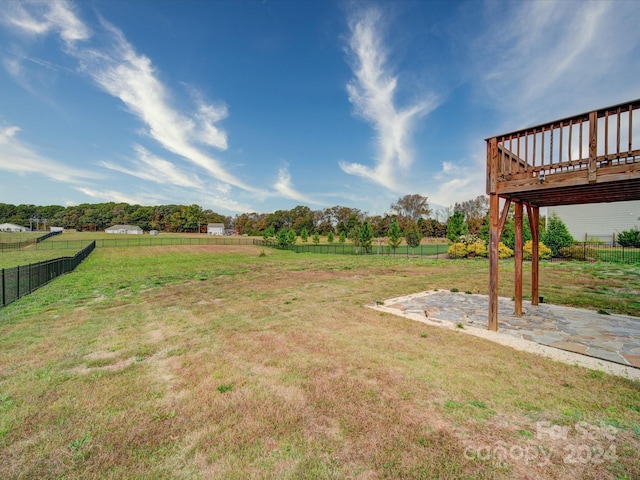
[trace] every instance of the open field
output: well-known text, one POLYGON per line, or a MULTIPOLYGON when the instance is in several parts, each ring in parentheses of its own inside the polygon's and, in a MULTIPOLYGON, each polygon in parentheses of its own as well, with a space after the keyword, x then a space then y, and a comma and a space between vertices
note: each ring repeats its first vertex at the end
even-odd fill
MULTIPOLYGON (((21 250, 7 251, 0 253, 0 268, 9 268, 21 265, 26 265, 62 257, 72 257, 88 244, 86 242, 81 244, 60 248, 37 249, 35 244, 21 250)), ((44 245, 46 242, 38 245, 44 245)))
MULTIPOLYGON (((471 337, 363 308, 368 302, 440 287, 487 293, 488 265, 485 260, 453 261, 426 259, 299 254, 250 246, 169 246, 149 248, 98 249, 76 270, 0 311, 0 478, 365 478, 493 478, 640 479, 640 383, 556 362, 471 337)), ((541 293, 547 302, 640 315, 640 266, 573 263, 541 264, 541 293)), ((500 295, 512 296, 513 262, 501 262, 500 295)))
POLYGON ((22 232, 18 233, 0 232, 0 243, 5 243, 24 242, 29 240, 33 240, 44 235, 49 232, 41 231, 39 232, 22 232))

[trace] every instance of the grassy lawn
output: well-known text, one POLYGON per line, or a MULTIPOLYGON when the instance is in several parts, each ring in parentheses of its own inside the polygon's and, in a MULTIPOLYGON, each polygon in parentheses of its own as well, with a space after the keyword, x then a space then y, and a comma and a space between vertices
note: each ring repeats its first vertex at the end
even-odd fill
POLYGON ((6 243, 25 242, 29 240, 33 240, 44 235, 49 232, 39 231, 41 232, 22 232, 18 233, 10 232, 0 232, 0 243, 6 243))
MULTIPOLYGON (((640 384, 521 352, 460 333, 432 327, 362 307, 376 300, 437 288, 488 292, 487 260, 452 261, 429 259, 302 254, 247 246, 182 246, 97 249, 78 269, 0 311, 0 478, 163 478, 170 479, 231 478, 387 478, 492 479, 496 478, 619 479, 640 478, 640 384)), ((545 301, 640 315, 640 267, 601 264, 557 263, 541 265, 541 292, 545 301)), ((513 261, 501 263, 500 295, 512 296, 513 261)))

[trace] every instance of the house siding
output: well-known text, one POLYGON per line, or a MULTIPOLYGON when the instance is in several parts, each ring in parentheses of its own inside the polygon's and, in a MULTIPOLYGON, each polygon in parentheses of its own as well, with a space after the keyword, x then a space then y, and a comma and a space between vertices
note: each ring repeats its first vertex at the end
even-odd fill
POLYGON ((555 212, 565 225, 576 241, 584 241, 593 238, 609 242, 615 241, 617 234, 624 230, 628 230, 640 224, 640 201, 623 202, 547 207, 548 216, 555 212))

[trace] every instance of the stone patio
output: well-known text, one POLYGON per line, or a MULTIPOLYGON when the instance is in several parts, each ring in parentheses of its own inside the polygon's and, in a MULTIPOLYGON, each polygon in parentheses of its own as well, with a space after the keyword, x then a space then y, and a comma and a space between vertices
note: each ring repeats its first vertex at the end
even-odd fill
POLYGON ((597 359, 598 363, 586 362, 587 366, 613 363, 625 367, 607 369, 623 372, 623 376, 640 378, 640 318, 615 314, 603 314, 588 310, 541 303, 535 306, 523 301, 523 316, 514 316, 514 302, 507 298, 499 298, 498 316, 499 320, 498 332, 488 332, 488 296, 440 290, 424 292, 387 300, 382 304, 368 305, 373 308, 427 323, 445 326, 510 345, 508 337, 519 340, 521 344, 531 343, 571 353, 568 358, 575 359, 575 363, 582 364, 579 356, 597 359))

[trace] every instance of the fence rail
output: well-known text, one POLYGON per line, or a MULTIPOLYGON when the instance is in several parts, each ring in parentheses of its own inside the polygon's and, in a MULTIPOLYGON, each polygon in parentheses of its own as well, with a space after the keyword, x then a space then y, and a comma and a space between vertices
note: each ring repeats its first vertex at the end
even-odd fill
POLYGON ((268 246, 268 247, 292 251, 296 253, 318 253, 331 254, 354 255, 383 255, 406 256, 432 256, 439 257, 448 253, 449 244, 427 244, 421 245, 415 248, 404 246, 399 246, 394 250, 388 244, 372 245, 368 253, 362 248, 349 243, 325 244, 296 244, 283 246, 272 241, 256 240, 256 245, 268 246))
POLYGON ((20 250, 24 247, 30 246, 36 244, 36 245, 53 236, 58 235, 63 232, 51 232, 42 236, 34 238, 30 238, 26 240, 17 242, 0 242, 0 252, 20 250))
POLYGON ((63 257, 55 259, 1 270, 0 279, 0 305, 3 307, 43 286, 59 276, 72 271, 95 249, 95 241, 92 242, 72 257, 63 257))
POLYGON ((640 264, 640 248, 636 247, 624 247, 616 243, 608 242, 610 243, 579 242, 560 250, 560 259, 587 261, 593 262, 598 261, 602 262, 632 264, 640 264))

